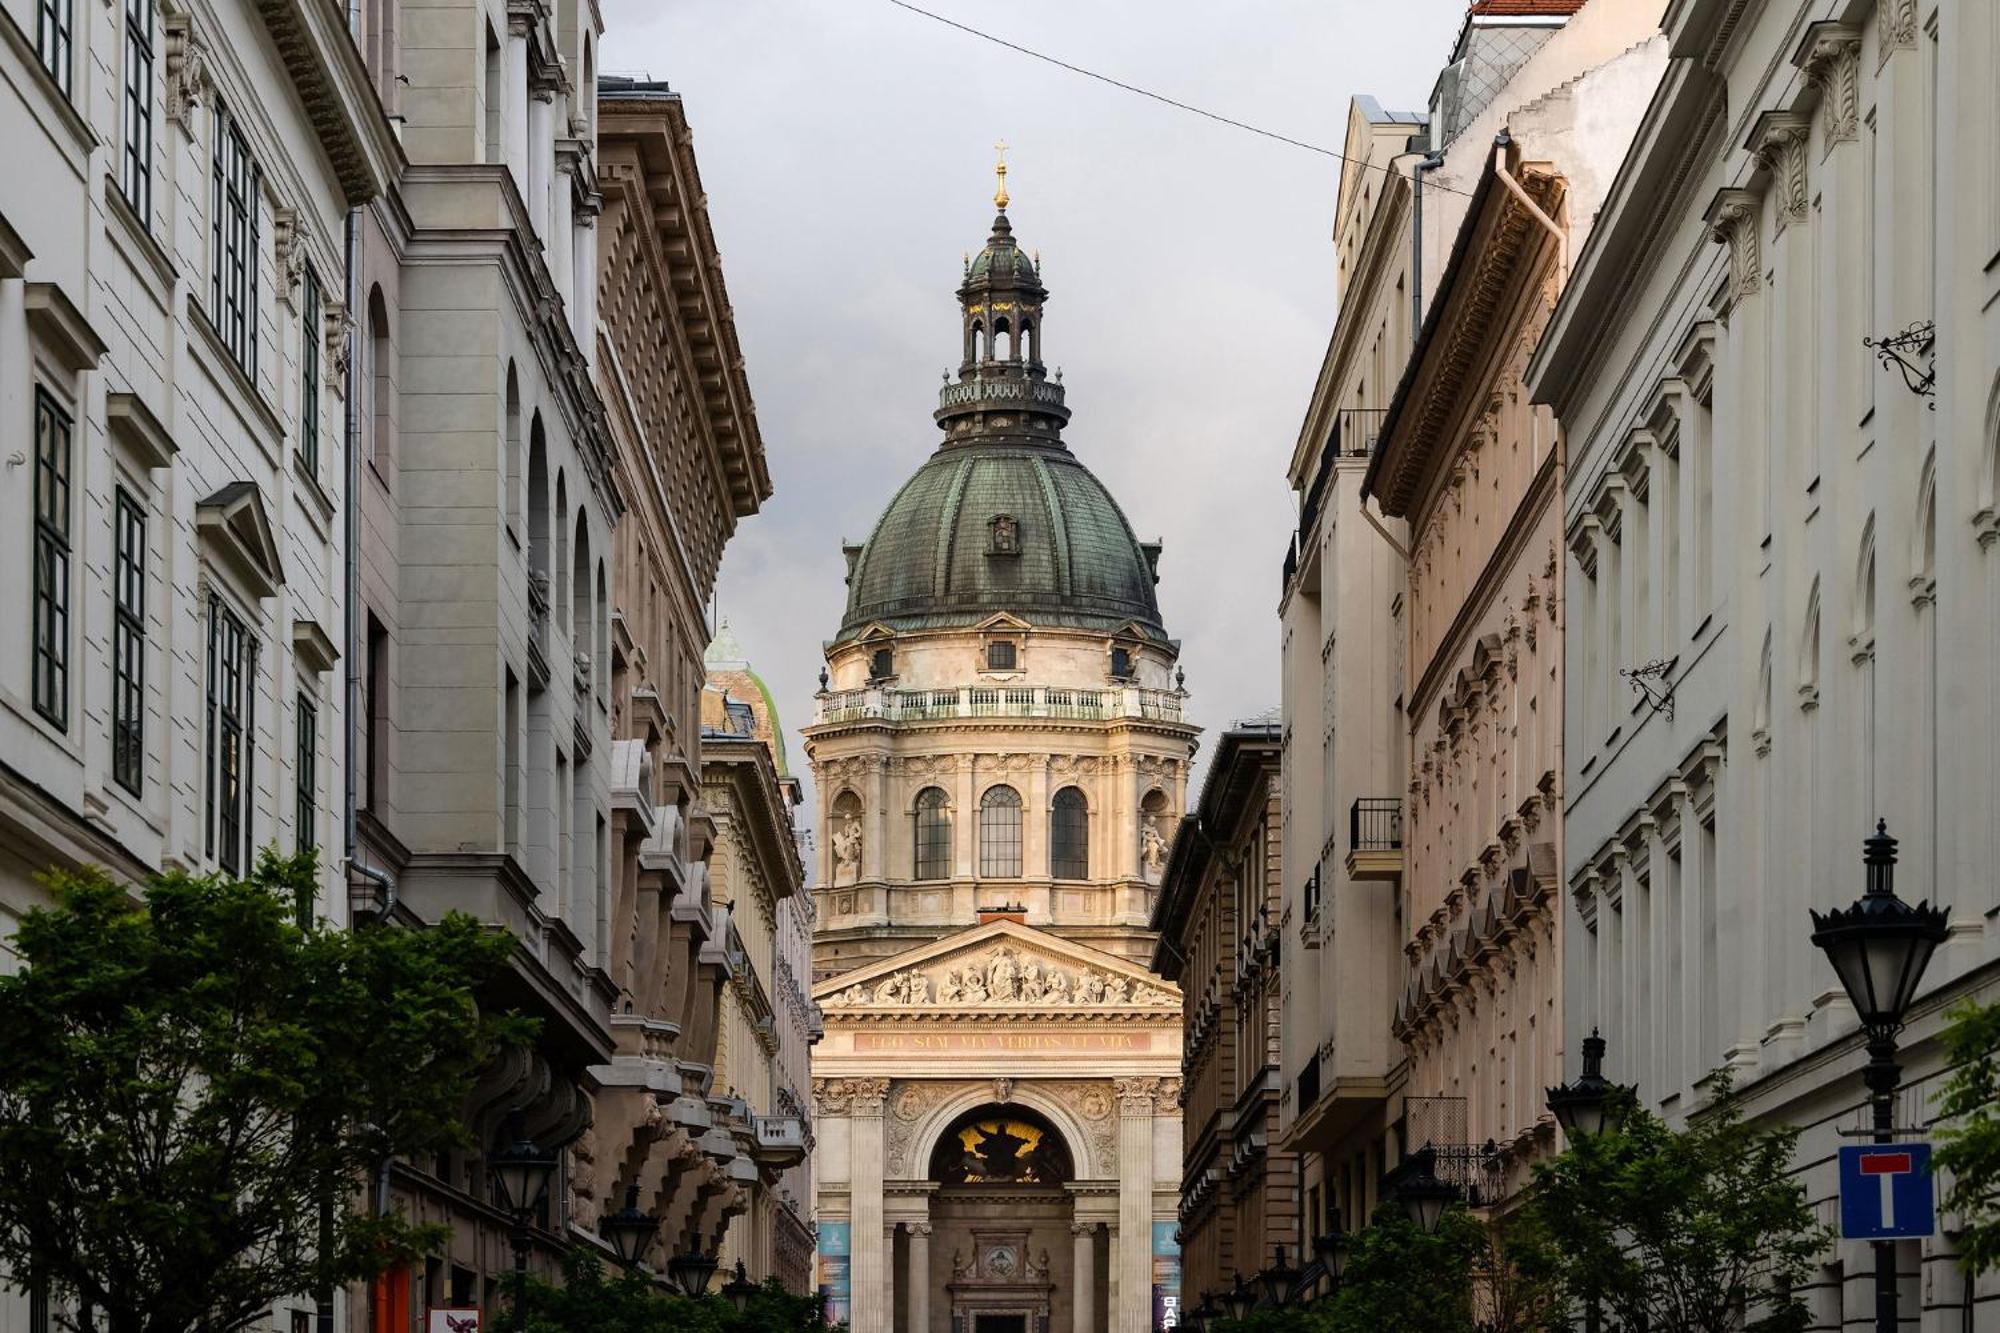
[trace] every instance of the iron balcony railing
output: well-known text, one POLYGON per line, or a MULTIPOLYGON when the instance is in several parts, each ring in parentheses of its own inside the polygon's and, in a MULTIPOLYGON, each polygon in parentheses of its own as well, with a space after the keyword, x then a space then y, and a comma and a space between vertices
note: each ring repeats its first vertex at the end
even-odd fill
POLYGON ((1403 848, 1402 806, 1400 798, 1392 797, 1356 798, 1350 810, 1349 850, 1353 852, 1365 852, 1399 850, 1403 848))
POLYGON ((1350 408, 1338 411, 1314 476, 1302 502, 1299 526, 1300 540, 1308 539, 1316 522, 1337 458, 1368 458, 1377 446, 1386 410, 1350 408))

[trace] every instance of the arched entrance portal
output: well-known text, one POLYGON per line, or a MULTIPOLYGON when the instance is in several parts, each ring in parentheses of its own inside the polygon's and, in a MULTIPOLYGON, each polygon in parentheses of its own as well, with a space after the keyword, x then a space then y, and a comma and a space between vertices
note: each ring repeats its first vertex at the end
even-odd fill
POLYGON ((1025 1105, 991 1103, 961 1114, 937 1140, 928 1168, 931 1193, 930 1300, 914 1304, 928 1311, 930 1329, 909 1328, 906 1333, 1066 1333, 1073 1327, 1075 1282, 1072 1241, 1074 1154, 1060 1131, 1045 1117, 1025 1105))

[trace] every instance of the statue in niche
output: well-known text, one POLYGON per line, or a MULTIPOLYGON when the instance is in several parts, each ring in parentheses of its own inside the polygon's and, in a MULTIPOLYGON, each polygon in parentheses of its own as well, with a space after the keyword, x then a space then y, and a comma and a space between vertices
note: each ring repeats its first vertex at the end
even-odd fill
POLYGON ((1147 879, 1157 882, 1163 874, 1169 853, 1168 843, 1151 819, 1141 823, 1142 860, 1147 879))
POLYGON ((1018 971, 1012 952, 1004 948, 999 950, 990 968, 989 981, 989 991, 993 1000, 997 1002, 1014 1001, 1018 996, 1018 971))
POLYGON ((1020 552, 1018 522, 1011 514, 998 514, 989 521, 989 552, 998 555, 1016 555, 1020 552))
POLYGON ((947 968, 940 986, 939 998, 942 1003, 957 1003, 962 1000, 964 992, 958 968, 947 968))
POLYGON ((835 863, 835 882, 855 882, 860 873, 863 838, 860 817, 855 815, 844 820, 834 831, 831 845, 835 863))
POLYGON ((1021 976, 1020 998, 1025 1002, 1037 1004, 1042 1002, 1045 992, 1045 985, 1041 965, 1037 960, 1030 958, 1023 964, 1021 976))
POLYGON ((1048 1003, 1056 1005, 1067 1005, 1071 998, 1071 988, 1068 975, 1060 969, 1051 969, 1047 984, 1046 998, 1048 1003))

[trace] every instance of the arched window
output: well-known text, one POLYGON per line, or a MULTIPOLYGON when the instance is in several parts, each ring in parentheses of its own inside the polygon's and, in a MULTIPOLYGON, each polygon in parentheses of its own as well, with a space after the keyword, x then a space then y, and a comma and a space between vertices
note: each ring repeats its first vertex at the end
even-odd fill
POLYGON ((531 570, 545 581, 549 575, 551 521, 550 492, 546 443, 541 417, 538 411, 531 419, 528 463, 527 508, 529 563, 531 570))
POLYGON ((937 880, 950 878, 952 853, 951 824, 946 793, 938 787, 929 787, 920 792, 915 802, 914 817, 914 878, 918 880, 937 880))
POLYGON ((507 370, 504 434, 504 477, 505 493, 502 500, 502 512, 509 526, 519 535, 523 446, 520 397, 517 372, 511 361, 507 370))
POLYGON ((362 379, 367 398, 364 420, 369 432, 368 456, 381 472, 385 483, 391 458, 391 430, 394 387, 393 354, 386 301, 380 287, 371 288, 368 312, 367 362, 362 379))
POLYGON ((1018 792, 1008 786, 1001 785, 989 788, 982 798, 980 810, 980 875, 990 877, 1019 877, 1022 873, 1022 802, 1018 792))
POLYGON ((560 629, 570 618, 569 590, 571 579, 564 577, 570 566, 567 487, 565 472, 559 468, 556 474, 556 485, 550 527, 555 543, 553 561, 549 569, 553 592, 555 623, 560 629))
POLYGON ((1054 798, 1051 815, 1051 875, 1058 879, 1083 879, 1088 877, 1088 813, 1086 799, 1079 788, 1065 787, 1054 798))
POLYGON ((595 634, 590 536, 585 515, 580 509, 575 518, 572 563, 571 609, 572 613, 572 650, 576 655, 586 656, 594 652, 595 634))

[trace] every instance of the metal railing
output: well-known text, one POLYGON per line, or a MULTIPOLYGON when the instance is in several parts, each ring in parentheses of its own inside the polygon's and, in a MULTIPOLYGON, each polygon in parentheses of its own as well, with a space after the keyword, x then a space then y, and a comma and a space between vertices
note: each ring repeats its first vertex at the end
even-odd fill
POLYGON ((1356 798, 1350 810, 1349 850, 1355 852, 1400 850, 1403 846, 1402 806, 1400 798, 1392 797, 1356 798))
POLYGON ((818 724, 869 720, 918 721, 965 717, 1041 717, 1071 720, 1102 720, 1140 718, 1178 722, 1183 718, 1183 694, 1178 691, 1134 686, 1098 689, 969 686, 943 689, 905 689, 884 687, 828 692, 818 697, 815 720, 818 724))
POLYGON ((1386 409, 1347 408, 1338 410, 1312 481, 1302 500, 1298 532, 1302 541, 1311 534, 1337 459, 1369 457, 1377 447, 1386 409))

